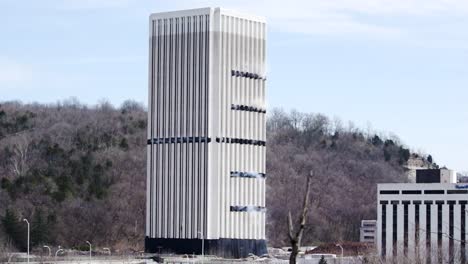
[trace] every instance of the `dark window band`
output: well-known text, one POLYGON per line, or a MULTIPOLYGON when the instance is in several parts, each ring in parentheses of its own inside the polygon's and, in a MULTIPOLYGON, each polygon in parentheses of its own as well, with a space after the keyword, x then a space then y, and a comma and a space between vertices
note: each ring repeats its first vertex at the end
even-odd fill
POLYGON ((382 190, 381 189, 380 194, 398 194, 401 193, 397 190, 382 190))
POLYGON ((262 77, 261 75, 254 73, 247 72, 235 70, 232 70, 231 72, 231 76, 236 77, 243 77, 247 78, 254 79, 266 80, 266 77, 262 77))
POLYGON ((426 190, 425 189, 424 194, 443 194, 446 192, 443 190, 426 190))
POLYGON ((257 206, 231 206, 230 209, 231 212, 266 212, 266 208, 265 207, 257 206))
POLYGON ((265 173, 251 172, 245 172, 235 171, 231 171, 230 177, 236 177, 253 178, 265 178, 266 176, 266 174, 265 173))
POLYGON ((394 258, 395 257, 397 256, 397 232, 398 228, 397 213, 398 213, 397 208, 398 201, 392 201, 393 212, 392 217, 392 223, 393 229, 392 236, 393 254, 394 258), (395 202, 397 203, 394 203, 395 202))
MULTIPOLYGON (((453 201, 448 201, 449 207, 449 237, 452 238, 454 237, 454 214, 454 207, 453 205, 457 202, 453 201)), ((454 239, 450 239, 449 242, 449 256, 454 256, 454 239)), ((449 263, 454 263, 454 261, 450 261, 449 263)))
POLYGON ((404 254, 406 257, 408 250, 408 221, 409 215, 408 217, 409 210, 408 206, 410 203, 410 201, 402 201, 403 205, 404 205, 403 212, 403 248, 404 254))
MULTIPOLYGON (((443 205, 442 207, 443 202, 444 201, 436 201, 437 207, 437 244, 439 249, 443 248, 442 247, 442 236, 443 238, 442 228, 443 224, 442 223, 443 205), (442 202, 442 203, 438 203, 441 202, 442 202)), ((438 263, 443 263, 442 258, 442 252, 439 250, 437 253, 438 259, 438 263)))
POLYGON ((447 190, 447 194, 467 194, 468 192, 468 190, 447 190))
POLYGON ((265 113, 266 113, 266 110, 264 109, 252 106, 242 105, 238 105, 232 104, 231 107, 232 110, 236 110, 252 112, 265 113))
POLYGON ((419 190, 404 190, 403 189, 402 194, 420 194, 423 193, 419 190))
POLYGON ((388 201, 381 201, 382 206, 381 209, 381 220, 382 218, 381 225, 381 247, 382 245, 381 253, 383 258, 385 258, 386 254, 386 237, 387 233, 386 226, 387 211, 386 210, 387 206, 383 205, 383 203, 388 204, 388 201))
POLYGON ((170 138, 159 138, 149 139, 147 140, 147 144, 163 144, 182 143, 209 143, 211 142, 211 138, 207 137, 172 137, 170 138))
MULTIPOLYGON (((461 257, 461 263, 466 263, 466 221, 466 213, 462 213, 461 216, 461 243, 460 247, 461 251, 460 253, 461 257)), ((461 207, 461 212, 465 212, 466 208, 466 204, 462 204, 461 207)))
POLYGON ((227 143, 240 144, 244 144, 260 146, 266 146, 266 141, 257 140, 247 139, 235 138, 217 137, 216 140, 216 142, 221 143, 227 143))
MULTIPOLYGON (((426 247, 426 252, 427 256, 432 256, 431 253, 431 247, 432 249, 431 240, 431 231, 430 233, 431 227, 431 206, 426 206, 426 247)), ((432 203, 432 201, 425 201, 425 205, 426 204, 430 204, 426 202, 430 202, 431 205, 432 203)), ((430 260, 430 258, 428 258, 426 259, 430 260)), ((426 263, 430 263, 430 261, 429 261, 426 263)))

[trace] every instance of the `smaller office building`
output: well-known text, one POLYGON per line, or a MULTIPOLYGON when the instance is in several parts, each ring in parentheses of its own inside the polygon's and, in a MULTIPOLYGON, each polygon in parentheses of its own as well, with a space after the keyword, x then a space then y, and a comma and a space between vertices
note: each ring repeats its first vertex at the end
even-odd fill
POLYGON ((370 243, 374 245, 377 237, 377 220, 363 220, 361 221, 360 232, 360 242, 365 243, 370 243))
POLYGON ((414 183, 378 184, 377 248, 381 257, 388 260, 392 259, 402 263, 406 259, 413 263, 465 263, 467 251, 466 246, 467 235, 466 228, 468 219, 466 214, 468 199, 468 184, 456 183, 452 177, 451 183, 439 183, 427 178, 438 174, 432 169, 432 173, 424 172, 418 175, 427 175, 418 177, 419 182, 414 183))

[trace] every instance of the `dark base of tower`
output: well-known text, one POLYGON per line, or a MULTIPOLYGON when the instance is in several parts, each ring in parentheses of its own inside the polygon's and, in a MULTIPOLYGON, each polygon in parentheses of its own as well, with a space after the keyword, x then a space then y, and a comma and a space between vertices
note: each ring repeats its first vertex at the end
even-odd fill
MULTIPOLYGON (((253 254, 257 256, 261 256, 267 254, 266 240, 242 239, 227 239, 223 238, 214 240, 204 239, 204 255, 214 255, 227 258, 243 258, 249 256, 249 254, 253 254)), ((200 255, 202 252, 202 239, 179 239, 153 238, 145 237, 145 252, 150 253, 165 253, 188 254, 195 254, 200 255)))

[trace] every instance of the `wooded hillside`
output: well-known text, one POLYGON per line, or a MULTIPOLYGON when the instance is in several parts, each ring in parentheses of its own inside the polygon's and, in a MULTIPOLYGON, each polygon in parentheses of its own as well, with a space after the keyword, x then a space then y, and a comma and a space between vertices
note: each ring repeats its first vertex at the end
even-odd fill
MULTIPOLYGON (((19 218, 26 217, 31 220, 32 227, 31 232, 32 246, 42 247, 43 244, 60 245, 67 248, 84 246, 87 239, 96 245, 118 249, 142 250, 144 234, 146 167, 146 110, 140 104, 130 101, 117 108, 105 102, 93 107, 84 106, 74 99, 57 104, 48 105, 7 102, 0 104, 0 247, 4 246, 22 249, 26 247, 25 225, 19 218)), ((299 207, 302 189, 305 184, 305 178, 312 170, 314 177, 312 197, 314 206, 310 213, 310 223, 304 235, 305 242, 323 242, 358 239, 358 228, 361 219, 376 219, 376 183, 406 181, 404 166, 412 153, 396 139, 383 138, 362 131, 351 126, 344 126, 321 115, 273 110, 269 115, 267 137, 267 196, 268 218, 267 235, 271 246, 287 245, 286 217, 288 210, 295 212, 299 207)))

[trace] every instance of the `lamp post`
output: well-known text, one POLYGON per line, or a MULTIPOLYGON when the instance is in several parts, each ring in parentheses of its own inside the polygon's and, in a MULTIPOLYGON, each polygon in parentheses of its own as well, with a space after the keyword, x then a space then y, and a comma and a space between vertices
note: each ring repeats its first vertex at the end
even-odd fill
POLYGON ((55 262, 57 262, 57 256, 59 252, 63 252, 63 249, 61 249, 61 246, 58 246, 58 249, 55 253, 55 262))
POLYGON ((340 263, 342 263, 343 262, 344 252, 343 248, 341 244, 336 244, 337 247, 340 247, 341 251, 341 256, 340 263))
POLYGON ((90 242, 88 241, 85 242, 89 245, 89 257, 91 261, 92 253, 92 246, 90 242))
POLYGON ((29 260, 30 246, 29 247, 30 243, 30 225, 29 221, 25 218, 22 220, 25 221, 27 224, 27 263, 29 264, 29 260))
POLYGON ((202 232, 200 231, 197 233, 200 234, 202 241, 202 262, 203 264, 204 256, 204 237, 202 232))
POLYGON ((49 246, 45 245, 44 244, 43 248, 47 248, 49 253, 48 256, 49 257, 51 257, 51 248, 49 246))

